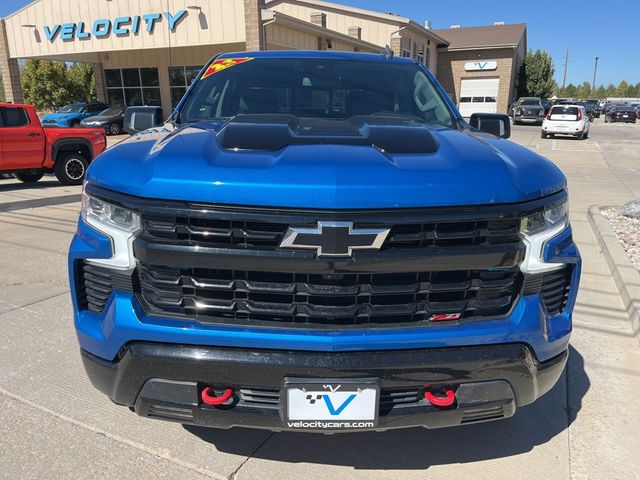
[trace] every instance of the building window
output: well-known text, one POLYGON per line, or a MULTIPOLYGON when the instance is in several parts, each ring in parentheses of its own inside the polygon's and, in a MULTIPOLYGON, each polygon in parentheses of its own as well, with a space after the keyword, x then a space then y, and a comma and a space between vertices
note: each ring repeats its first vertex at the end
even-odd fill
POLYGON ((171 97, 171 103, 172 109, 176 107, 181 99, 184 95, 191 84, 197 77, 202 67, 194 66, 181 66, 179 67, 169 67, 169 78, 171 97))
POLYGON ((431 50, 429 46, 430 45, 425 45, 425 64, 427 68, 430 68, 431 62, 431 50))
POLYGON ((105 69, 105 78, 108 98, 110 105, 115 107, 122 106, 161 106, 161 97, 158 70, 157 68, 128 68, 126 69, 105 69))

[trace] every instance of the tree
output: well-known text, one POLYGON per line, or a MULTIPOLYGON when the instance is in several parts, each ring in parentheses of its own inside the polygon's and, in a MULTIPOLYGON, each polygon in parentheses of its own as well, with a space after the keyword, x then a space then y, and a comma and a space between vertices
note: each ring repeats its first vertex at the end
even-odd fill
POLYGON ((614 96, 616 91, 616 87, 612 84, 610 84, 606 89, 606 97, 612 97, 614 96))
POLYGON ((640 90, 638 85, 630 84, 629 85, 626 90, 626 96, 629 97, 638 97, 640 94, 640 90))
POLYGON ((532 96, 544 98, 551 97, 554 92, 555 83, 553 77, 555 70, 552 59, 548 52, 539 49, 534 52, 530 50, 526 55, 522 66, 519 72, 519 92, 520 96, 532 96))
POLYGON ((582 85, 579 88, 578 94, 578 98, 585 99, 591 96, 592 91, 591 84, 590 82, 586 81, 584 81, 582 85))
POLYGON ((600 99, 604 99, 607 95, 605 87, 602 84, 597 90, 596 97, 600 99))
POLYGON ((22 73, 22 84, 26 102, 33 104, 37 110, 44 111, 55 110, 73 101, 89 101, 96 98, 96 90, 93 69, 90 64, 72 64, 69 68, 65 63, 45 60, 31 60, 26 60, 22 73))
POLYGON ((564 96, 571 98, 575 97, 578 89, 577 88, 576 86, 571 83, 568 86, 567 84, 565 91, 564 96))
POLYGON ((625 97, 627 96, 627 92, 629 85, 624 79, 623 81, 621 81, 617 88, 615 92, 615 96, 618 97, 625 97))
POLYGON ((72 87, 72 92, 74 95, 74 99, 78 101, 91 101, 96 100, 96 88, 93 68, 91 64, 83 63, 73 63, 69 69, 69 76, 72 87))
POLYGON ((0 102, 5 102, 6 100, 4 89, 4 85, 2 80, 2 76, 0 74, 0 102))
POLYGON ((44 60, 30 60, 26 60, 22 75, 22 82, 24 94, 26 102, 34 105, 37 110, 55 110, 68 103, 73 99, 67 68, 63 62, 56 62, 44 60))

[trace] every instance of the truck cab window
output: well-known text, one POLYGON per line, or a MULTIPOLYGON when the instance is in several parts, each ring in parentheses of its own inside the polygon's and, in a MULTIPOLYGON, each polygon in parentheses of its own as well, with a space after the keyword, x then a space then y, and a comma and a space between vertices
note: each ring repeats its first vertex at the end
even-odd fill
POLYGON ((29 124, 30 123, 27 115, 23 108, 14 108, 8 107, 2 109, 2 122, 0 126, 5 127, 21 127, 29 124))

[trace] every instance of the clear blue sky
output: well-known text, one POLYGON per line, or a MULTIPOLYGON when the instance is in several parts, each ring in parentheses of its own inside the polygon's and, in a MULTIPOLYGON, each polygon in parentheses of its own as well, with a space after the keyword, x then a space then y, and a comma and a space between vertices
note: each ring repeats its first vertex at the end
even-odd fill
MULTIPOLYGON (((600 57, 596 84, 617 83, 624 79, 633 83, 640 82, 640 0, 584 0, 580 1, 544 0, 375 0, 333 0, 339 3, 385 12, 392 11, 420 22, 431 18, 434 28, 447 28, 452 24, 459 24, 463 26, 488 25, 496 21, 511 23, 526 22, 528 26, 528 43, 530 48, 548 50, 553 56, 556 68, 556 79, 561 84, 566 46, 570 46, 570 57, 567 82, 580 83, 592 80, 595 55, 600 57)), ((30 2, 27 0, 0 0, 0 18, 30 2)))

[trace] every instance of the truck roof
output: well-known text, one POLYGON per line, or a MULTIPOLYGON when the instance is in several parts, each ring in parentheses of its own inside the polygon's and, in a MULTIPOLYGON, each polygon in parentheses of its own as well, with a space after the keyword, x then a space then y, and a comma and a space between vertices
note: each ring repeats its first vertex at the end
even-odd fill
POLYGON ((34 108, 33 105, 24 103, 17 103, 3 102, 5 103, 0 103, 0 107, 17 107, 30 108, 34 108))
POLYGON ((395 56, 386 56, 383 52, 379 53, 368 53, 354 52, 334 51, 296 50, 286 51, 244 51, 223 53, 216 57, 220 59, 244 57, 259 58, 312 58, 343 59, 358 60, 376 62, 387 61, 395 63, 417 63, 417 60, 409 58, 395 56))

